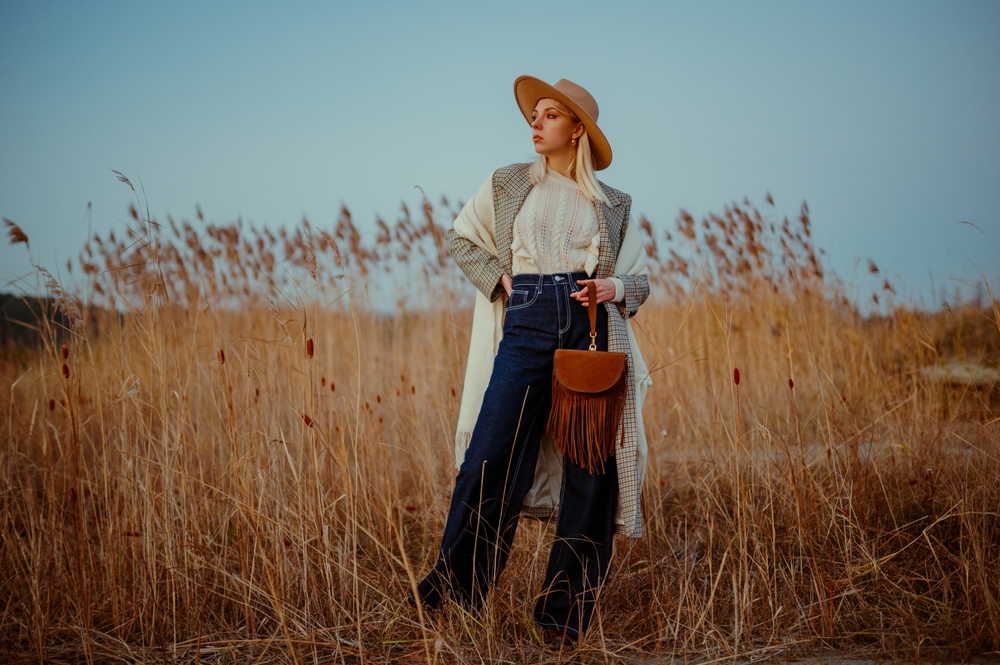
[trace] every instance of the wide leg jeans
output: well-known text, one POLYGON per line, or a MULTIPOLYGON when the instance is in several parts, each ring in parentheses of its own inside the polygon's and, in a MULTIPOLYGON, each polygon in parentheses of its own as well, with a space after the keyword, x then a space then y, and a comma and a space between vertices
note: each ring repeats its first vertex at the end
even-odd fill
MULTIPOLYGON (((553 356, 557 348, 588 349, 590 328, 587 309, 569 294, 582 288, 575 281, 588 278, 584 272, 514 276, 512 293, 507 302, 503 336, 470 445, 456 479, 438 561, 417 589, 423 602, 437 607, 446 591, 467 607, 477 608, 506 565, 523 500, 532 485, 540 440, 550 411, 553 356)), ((544 583, 534 611, 537 623, 576 636, 587 628, 611 559, 618 486, 615 457, 609 458, 602 473, 593 474, 565 459, 555 543, 550 553, 544 583)), ((607 314, 599 309, 597 342, 599 350, 607 350, 607 314)))

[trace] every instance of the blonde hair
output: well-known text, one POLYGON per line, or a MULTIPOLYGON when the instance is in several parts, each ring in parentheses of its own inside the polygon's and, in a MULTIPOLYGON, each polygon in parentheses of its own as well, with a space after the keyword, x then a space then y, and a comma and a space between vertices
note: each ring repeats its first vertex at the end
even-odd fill
MULTIPOLYGON (((578 185, 584 196, 592 203, 602 203, 611 207, 610 202, 598 183, 594 172, 592 156, 588 135, 586 129, 576 142, 576 157, 570 168, 570 176, 578 185)), ((540 155, 531 166, 529 172, 531 180, 534 185, 539 185, 544 179, 548 169, 547 159, 546 155, 540 155)))

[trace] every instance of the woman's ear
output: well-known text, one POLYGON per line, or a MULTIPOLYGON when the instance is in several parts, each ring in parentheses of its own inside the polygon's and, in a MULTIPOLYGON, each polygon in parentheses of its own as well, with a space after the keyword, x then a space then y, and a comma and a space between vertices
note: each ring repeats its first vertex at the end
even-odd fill
POLYGON ((576 127, 573 132, 571 138, 575 139, 579 139, 585 131, 585 126, 581 121, 576 127))

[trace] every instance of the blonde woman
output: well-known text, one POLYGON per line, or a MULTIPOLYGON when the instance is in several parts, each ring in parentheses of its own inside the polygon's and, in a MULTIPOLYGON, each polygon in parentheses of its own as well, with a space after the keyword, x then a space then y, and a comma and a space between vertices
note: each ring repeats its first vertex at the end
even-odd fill
POLYGON ((437 563, 416 589, 423 606, 436 609, 447 596, 467 607, 476 608, 504 568, 521 512, 544 519, 558 512, 556 535, 534 615, 546 644, 556 647, 575 641, 588 627, 607 574, 615 531, 636 539, 643 532, 639 499, 646 454, 640 405, 650 382, 628 322, 649 294, 647 270, 638 231, 629 221, 630 197, 599 182, 593 173, 611 164, 611 146, 598 125, 598 105, 587 89, 564 79, 553 85, 524 75, 514 82, 515 100, 531 128, 537 161, 498 168, 464 207, 447 236, 451 254, 478 291, 456 442, 457 476, 437 563), (598 307, 598 349, 628 353, 630 382, 626 410, 613 455, 605 464, 603 473, 593 473, 562 458, 543 435, 550 405, 553 355, 557 348, 587 349, 591 339, 587 307, 598 307), (596 281, 596 302, 589 302, 586 283, 596 281))

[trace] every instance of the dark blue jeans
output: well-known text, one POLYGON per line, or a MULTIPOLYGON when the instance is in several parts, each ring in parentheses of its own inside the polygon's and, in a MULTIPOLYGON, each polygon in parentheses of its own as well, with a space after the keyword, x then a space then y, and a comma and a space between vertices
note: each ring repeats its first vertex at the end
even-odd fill
MULTIPOLYGON (((516 275, 506 309, 504 333, 474 432, 456 481, 438 560, 417 588, 423 603, 436 608, 446 592, 466 607, 477 608, 506 565, 524 498, 533 483, 539 443, 550 411, 553 356, 556 348, 588 349, 590 327, 587 309, 569 295, 582 288, 575 280, 588 278, 583 272, 546 275, 516 275)), ((618 490, 615 457, 606 462, 603 474, 592 474, 564 458, 562 486, 555 542, 550 553, 544 584, 534 611, 536 622, 576 636, 585 630, 593 612, 596 595, 605 579, 611 557, 618 490)), ((598 311, 598 349, 607 350, 607 315, 603 308, 598 311)))

